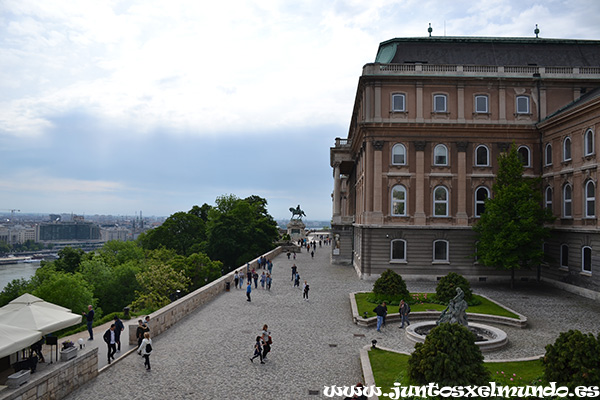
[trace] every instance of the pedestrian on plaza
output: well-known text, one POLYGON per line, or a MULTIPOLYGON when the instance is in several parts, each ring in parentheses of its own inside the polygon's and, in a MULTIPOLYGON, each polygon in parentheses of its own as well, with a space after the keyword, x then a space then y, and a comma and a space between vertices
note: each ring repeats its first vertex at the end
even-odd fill
POLYGON ((387 313, 387 309, 385 301, 380 304, 373 311, 376 313, 377 317, 377 331, 381 333, 380 329, 383 323, 385 317, 387 313))
POLYGON ((322 240, 319 240, 319 247, 322 247, 322 240))
POLYGON ((401 324, 400 329, 404 329, 404 324, 406 323, 408 328, 410 324, 408 317, 408 316, 410 312, 410 306, 403 300, 401 300, 399 307, 399 312, 401 319, 401 324))
POLYGON ((265 289, 266 277, 266 275, 264 271, 263 271, 260 277, 260 281, 262 289, 265 289))
POLYGON ((311 256, 314 260, 314 251, 315 250, 311 251, 311 256))
POLYGON ((293 251, 293 257, 294 261, 296 258, 296 253, 297 252, 293 251))
POLYGON ((291 254, 288 250, 287 255, 288 261, 290 258, 291 254))
POLYGON ((291 280, 293 281, 295 277, 297 271, 297 267, 294 263, 292 267, 291 266, 292 274, 292 278, 291 280))
POLYGON ((138 319, 138 326, 136 330, 136 337, 138 341, 138 347, 140 346, 146 332, 149 332, 149 328, 144 322, 141 318, 139 321, 138 319))
POLYGON ((239 274, 237 270, 234 275, 234 285, 236 289, 238 288, 239 278, 239 274))
POLYGON ((261 336, 256 336, 256 341, 254 347, 254 355, 250 359, 251 363, 256 357, 260 357, 260 364, 264 364, 263 358, 262 355, 261 336))
POLYGON ((272 271, 273 265, 272 261, 268 260, 268 273, 271 274, 272 274, 272 271))
POLYGON ((244 288, 244 279, 245 275, 242 270, 241 272, 240 270, 239 275, 239 288, 242 289, 244 288))
POLYGON ((150 357, 152 350, 153 352, 152 342, 149 331, 144 333, 144 338, 140 344, 138 348, 138 354, 142 355, 144 359, 144 366, 145 366, 147 370, 151 370, 150 361, 149 357, 150 357))
POLYGON ((249 263, 247 267, 248 268, 247 271, 247 279, 249 283, 252 279, 252 274, 254 270, 251 271, 249 268, 249 263))
POLYGON ((144 323, 147 327, 149 331, 150 328, 150 316, 146 315, 144 319, 144 323))
POLYGON ((251 298, 252 284, 250 280, 249 280, 247 284, 246 293, 248 303, 249 302, 251 302, 251 298))
POLYGON ((270 274, 267 274, 266 281, 267 286, 267 290, 269 290, 270 292, 272 282, 272 278, 270 274))
POLYGON ((124 325, 117 315, 114 318, 115 332, 116 342, 118 347, 117 348, 117 352, 121 352, 121 342, 120 340, 121 332, 124 331, 124 325))
POLYGON ((104 333, 103 338, 106 343, 107 343, 108 349, 108 364, 111 364, 111 359, 114 360, 114 355, 116 352, 116 339, 115 324, 111 324, 110 328, 104 333))
POLYGON ((93 328, 94 313, 95 315, 92 305, 88 305, 88 312, 87 314, 83 312, 81 314, 86 316, 87 324, 87 328, 89 335, 88 341, 89 339, 89 341, 93 340, 93 331, 92 326, 93 328))
POLYGON ((253 277, 255 289, 257 289, 258 281, 258 277, 259 279, 258 273, 255 271, 254 270, 252 278, 253 277))
POLYGON ((298 272, 296 272, 294 283, 294 287, 296 287, 296 285, 299 289, 300 287, 300 276, 298 272))
POLYGON ((303 286, 303 297, 307 302, 309 298, 308 296, 309 288, 310 290, 308 283, 307 285, 307 281, 305 279, 303 286))
POLYGON ((271 348, 272 340, 270 335, 270 331, 268 331, 268 327, 266 324, 263 326, 261 338, 263 345, 263 351, 262 360, 265 361, 267 360, 267 354, 270 352, 271 348))

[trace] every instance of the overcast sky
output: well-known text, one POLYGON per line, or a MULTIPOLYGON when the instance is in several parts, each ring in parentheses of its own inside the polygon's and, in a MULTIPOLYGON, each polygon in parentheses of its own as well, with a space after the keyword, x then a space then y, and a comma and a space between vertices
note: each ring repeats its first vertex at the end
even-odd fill
POLYGON ((337 136, 346 138, 358 79, 363 65, 374 61, 380 42, 396 37, 426 36, 429 21, 436 36, 532 36, 537 22, 542 37, 600 39, 600 0, 493 1, 365 0, 334 1, 255 0, 201 1, 0 0, 0 213, 13 209, 29 212, 130 215, 142 210, 145 215, 166 216, 205 203, 213 204, 217 196, 231 193, 243 198, 255 194, 266 198, 274 218, 290 218, 289 208, 300 204, 309 219, 330 220, 331 212, 332 170, 329 165, 329 150, 337 136))

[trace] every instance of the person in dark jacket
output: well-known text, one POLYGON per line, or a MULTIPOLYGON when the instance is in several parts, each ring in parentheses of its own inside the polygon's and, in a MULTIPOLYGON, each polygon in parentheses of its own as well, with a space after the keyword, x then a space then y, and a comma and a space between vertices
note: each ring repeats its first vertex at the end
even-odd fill
POLYGON ((381 327, 384 321, 384 319, 387 314, 387 307, 385 302, 382 302, 381 304, 376 307, 373 311, 376 313, 377 317, 377 331, 380 332, 381 327))
POLYGON ((87 323, 87 328, 89 335, 88 341, 89 340, 93 340, 93 331, 92 326, 93 328, 94 313, 95 315, 92 305, 88 305, 88 312, 87 314, 82 312, 82 316, 83 315, 86 317, 87 323))
POLYGON ((115 336, 117 347, 117 352, 121 352, 121 344, 120 337, 121 333, 124 329, 124 325, 117 315, 114 317, 115 331, 115 336))
POLYGON ((114 359, 114 355, 116 352, 116 339, 115 324, 111 324, 110 328, 104 333, 103 338, 106 343, 107 343, 108 349, 108 364, 110 364, 112 359, 113 361, 114 359))

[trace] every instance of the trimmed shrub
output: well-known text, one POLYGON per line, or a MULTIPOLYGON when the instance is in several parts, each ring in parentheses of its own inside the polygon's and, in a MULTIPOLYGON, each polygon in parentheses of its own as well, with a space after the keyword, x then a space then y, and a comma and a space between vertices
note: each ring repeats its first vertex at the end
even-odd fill
POLYGON ((418 384, 426 384, 430 382, 437 382, 440 386, 475 385, 485 385, 489 380, 490 376, 489 372, 484 366, 482 353, 475 343, 475 335, 466 328, 459 324, 443 323, 436 327, 428 334, 424 343, 416 343, 415 350, 408 360, 408 373, 411 380, 418 384))
POLYGON ((567 386, 571 391, 577 386, 597 386, 600 381, 600 335, 598 339, 591 334, 584 334, 577 330, 570 330, 567 332, 562 332, 554 343, 546 346, 546 353, 543 360, 544 368, 544 376, 547 382, 556 382, 560 386, 567 386))
POLYGON ((436 288, 436 296, 437 300, 445 304, 449 304, 447 303, 456 296, 456 287, 460 287, 463 291, 465 295, 464 298, 469 303, 472 299, 472 293, 469 282, 462 276, 453 272, 447 273, 447 275, 440 279, 436 288))
POLYGON ((403 279, 400 275, 389 269, 384 272, 381 275, 374 284, 373 289, 373 296, 369 296, 369 300, 373 299, 376 302, 384 301, 393 302, 398 302, 403 299, 407 302, 410 298, 410 294, 403 279))

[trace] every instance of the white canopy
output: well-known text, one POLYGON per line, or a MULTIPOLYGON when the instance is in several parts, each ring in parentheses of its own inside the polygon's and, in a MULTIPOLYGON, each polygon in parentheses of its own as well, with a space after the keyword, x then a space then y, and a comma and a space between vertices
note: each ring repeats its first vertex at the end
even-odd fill
POLYGON ((42 334, 38 331, 34 331, 17 327, 0 324, 0 358, 2 358, 19 351, 33 344, 42 338, 42 334))
POLYGON ((69 309, 47 302, 30 294, 24 294, 0 309, 0 324, 3 324, 35 331, 40 331, 43 335, 72 326, 81 322, 82 316, 71 313, 69 309))

